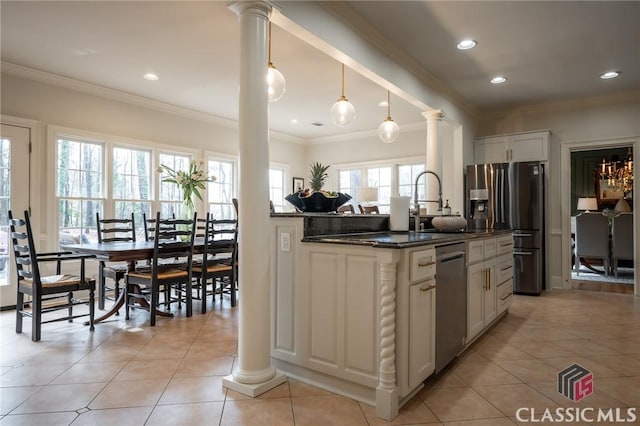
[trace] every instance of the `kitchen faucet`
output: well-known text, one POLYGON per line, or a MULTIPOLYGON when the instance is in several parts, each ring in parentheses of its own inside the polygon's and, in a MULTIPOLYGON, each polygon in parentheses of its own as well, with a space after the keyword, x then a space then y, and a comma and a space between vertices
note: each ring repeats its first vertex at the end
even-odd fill
POLYGON ((434 172, 429 170, 425 170, 418 174, 415 180, 414 197, 414 228, 417 233, 420 228, 420 202, 430 202, 438 204, 438 210, 442 211, 443 204, 442 199, 442 189, 441 180, 439 176, 434 172), (439 186, 438 193, 438 200, 418 200, 418 182, 420 178, 426 174, 433 174, 436 178, 439 186))

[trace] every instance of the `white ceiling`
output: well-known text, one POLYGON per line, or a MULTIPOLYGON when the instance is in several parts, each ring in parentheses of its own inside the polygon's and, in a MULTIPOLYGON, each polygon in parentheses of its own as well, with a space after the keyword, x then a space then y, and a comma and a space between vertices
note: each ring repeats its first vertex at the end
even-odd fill
MULTIPOLYGON (((487 2, 353 1, 345 2, 417 64, 479 110, 499 108, 640 89, 640 2, 487 2), (474 50, 462 52, 454 48, 461 37, 472 37, 480 43, 474 50), (599 80, 598 74, 612 69, 623 70, 622 77, 608 81, 599 80), (487 81, 496 74, 506 75, 508 83, 494 87, 487 81)), ((237 121, 239 50, 239 28, 236 15, 227 9, 226 3, 213 1, 69 2, 49 1, 39 2, 2 0, 1 4, 1 61, 31 68, 237 121), (144 72, 154 72, 161 77, 156 83, 142 79, 144 72)), ((329 110, 340 94, 340 63, 281 29, 273 26, 272 60, 288 81, 284 98, 270 105, 270 127, 279 132, 307 139, 375 129, 386 116, 386 110, 376 105, 386 97, 386 90, 351 70, 346 70, 346 95, 357 109, 357 117, 346 130, 330 123, 329 110)), ((419 110, 405 101, 392 97, 392 116, 400 125, 424 121, 419 110)))

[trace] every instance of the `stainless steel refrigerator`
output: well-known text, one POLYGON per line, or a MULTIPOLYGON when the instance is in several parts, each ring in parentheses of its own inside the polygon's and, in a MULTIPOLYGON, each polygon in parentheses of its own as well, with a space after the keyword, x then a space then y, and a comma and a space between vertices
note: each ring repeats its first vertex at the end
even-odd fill
POLYGON ((519 163, 498 163, 469 165, 466 171, 466 212, 468 220, 468 229, 473 230, 496 229, 512 229, 514 233, 514 292, 539 295, 544 287, 544 179, 544 165, 539 162, 521 162, 519 163))

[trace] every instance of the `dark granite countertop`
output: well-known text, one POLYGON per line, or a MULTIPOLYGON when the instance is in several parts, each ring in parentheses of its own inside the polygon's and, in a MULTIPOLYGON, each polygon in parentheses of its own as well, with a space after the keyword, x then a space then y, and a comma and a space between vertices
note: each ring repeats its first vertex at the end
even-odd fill
POLYGON ((471 239, 495 236, 513 232, 510 230, 482 230, 465 232, 445 233, 430 231, 423 232, 381 232, 326 235, 307 236, 302 239, 302 242, 338 244, 369 246, 377 248, 385 248, 402 249, 411 247, 431 245, 435 246, 466 241, 471 239))

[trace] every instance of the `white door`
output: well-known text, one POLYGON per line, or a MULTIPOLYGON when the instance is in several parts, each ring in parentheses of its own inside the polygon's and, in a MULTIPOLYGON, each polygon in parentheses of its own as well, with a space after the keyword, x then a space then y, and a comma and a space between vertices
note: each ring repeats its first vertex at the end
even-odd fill
POLYGON ((28 209, 29 201, 29 128, 2 124, 0 131, 0 307, 14 306, 16 302, 16 279, 8 220, 8 210, 12 210, 16 216, 22 217, 24 210, 28 209))

